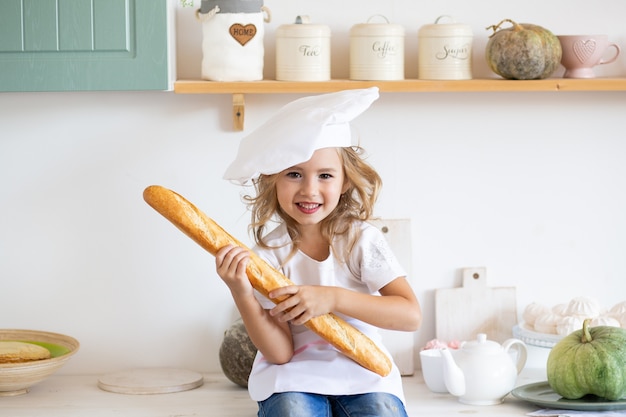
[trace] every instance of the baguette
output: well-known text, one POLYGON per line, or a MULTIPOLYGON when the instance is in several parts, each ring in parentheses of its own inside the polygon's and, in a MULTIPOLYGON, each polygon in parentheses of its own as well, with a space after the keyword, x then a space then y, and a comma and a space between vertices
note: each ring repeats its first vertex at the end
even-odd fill
MULTIPOLYGON (((245 245, 233 237, 215 222, 182 196, 166 188, 156 185, 151 185, 144 190, 143 197, 147 203, 208 252, 214 255, 224 246, 233 245, 248 249, 245 245)), ((392 364, 388 356, 374 343, 367 336, 333 313, 328 313, 311 319, 305 323, 306 327, 324 339, 348 357, 367 369, 381 376, 386 376, 391 372, 392 364)), ((246 273, 253 287, 266 297, 277 304, 286 298, 276 299, 269 298, 269 293, 274 289, 295 284, 253 252, 250 250, 250 261, 247 266, 246 273)))

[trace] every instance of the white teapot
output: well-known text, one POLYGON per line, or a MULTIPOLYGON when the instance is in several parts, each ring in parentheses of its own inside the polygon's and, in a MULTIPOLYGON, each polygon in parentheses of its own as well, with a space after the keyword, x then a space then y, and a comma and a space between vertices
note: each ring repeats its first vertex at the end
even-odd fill
POLYGON ((477 334, 477 340, 463 343, 460 349, 452 353, 447 349, 442 349, 444 380, 446 387, 451 394, 457 396, 462 403, 473 405, 491 405, 501 403, 506 395, 515 387, 517 377, 526 363, 527 353, 526 345, 519 339, 508 339, 501 345, 494 341, 488 341, 485 333, 477 334), (517 345, 518 351, 516 363, 508 350, 512 345, 517 345))

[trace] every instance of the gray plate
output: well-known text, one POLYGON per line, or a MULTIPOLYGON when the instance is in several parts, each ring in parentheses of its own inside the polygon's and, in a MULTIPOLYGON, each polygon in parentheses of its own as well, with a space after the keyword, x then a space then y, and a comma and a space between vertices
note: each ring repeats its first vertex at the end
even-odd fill
POLYGON ((578 400, 569 400, 562 397, 551 389, 547 381, 520 386, 512 390, 511 394, 517 398, 545 408, 590 411, 596 411, 617 410, 626 409, 626 399, 611 401, 595 396, 590 395, 578 400))

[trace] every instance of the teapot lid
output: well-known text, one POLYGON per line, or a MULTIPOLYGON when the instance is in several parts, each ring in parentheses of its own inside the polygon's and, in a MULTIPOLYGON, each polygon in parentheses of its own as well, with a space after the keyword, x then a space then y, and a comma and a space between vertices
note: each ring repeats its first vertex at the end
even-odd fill
POLYGON ((470 353, 480 353, 484 354, 499 353, 503 350, 500 344, 494 341, 487 340, 487 337, 485 333, 478 333, 475 341, 469 341, 464 343, 462 349, 470 353))

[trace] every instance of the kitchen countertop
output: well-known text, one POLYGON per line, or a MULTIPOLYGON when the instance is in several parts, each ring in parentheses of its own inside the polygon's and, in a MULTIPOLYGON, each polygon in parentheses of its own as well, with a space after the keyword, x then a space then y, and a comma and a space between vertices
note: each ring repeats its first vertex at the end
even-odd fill
MULTIPOLYGON (((249 397, 246 390, 232 383, 221 373, 204 374, 204 383, 201 387, 188 391, 174 393, 150 395, 135 395, 114 393, 101 390, 96 384, 100 375, 84 375, 78 376, 54 375, 34 386, 25 395, 10 397, 0 397, 0 415, 4 417, 31 417, 35 416, 58 417, 109 417, 113 416, 136 417, 182 417, 186 416, 255 417, 257 406, 249 397)), ((473 406, 462 404, 454 397, 448 394, 438 394, 430 392, 425 385, 419 371, 413 376, 403 378, 409 416, 453 416, 478 414, 483 415, 522 416, 539 408, 509 395, 502 404, 487 406, 473 406)), ((545 380, 545 371, 537 369, 525 369, 518 378, 517 386, 545 380)))

